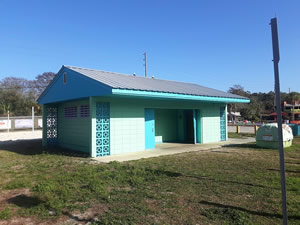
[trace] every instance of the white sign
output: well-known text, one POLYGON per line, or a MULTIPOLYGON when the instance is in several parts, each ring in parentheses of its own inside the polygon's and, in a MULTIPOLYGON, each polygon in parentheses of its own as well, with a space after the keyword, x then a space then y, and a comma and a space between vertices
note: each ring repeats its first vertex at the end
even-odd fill
POLYGON ((32 119, 17 119, 19 120, 15 120, 15 128, 17 129, 32 128, 32 119))
POLYGON ((38 128, 42 128, 43 126, 43 124, 42 119, 38 119, 38 128))
POLYGON ((8 120, 0 120, 0 129, 9 129, 7 128, 11 129, 11 121, 10 119, 8 124, 8 120))
POLYGON ((263 140, 268 141, 273 141, 273 136, 271 135, 263 135, 263 140))

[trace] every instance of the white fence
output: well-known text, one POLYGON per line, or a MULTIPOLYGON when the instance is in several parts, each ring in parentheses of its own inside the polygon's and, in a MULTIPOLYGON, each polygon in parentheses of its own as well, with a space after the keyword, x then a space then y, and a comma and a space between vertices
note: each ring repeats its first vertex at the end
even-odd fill
POLYGON ((239 133, 243 133, 256 134, 256 132, 259 127, 260 126, 252 125, 246 125, 242 126, 236 125, 228 125, 228 132, 239 133))
POLYGON ((0 117, 0 131, 20 130, 25 129, 41 129, 42 127, 42 116, 35 116, 34 118, 31 116, 20 116, 18 117, 0 117))

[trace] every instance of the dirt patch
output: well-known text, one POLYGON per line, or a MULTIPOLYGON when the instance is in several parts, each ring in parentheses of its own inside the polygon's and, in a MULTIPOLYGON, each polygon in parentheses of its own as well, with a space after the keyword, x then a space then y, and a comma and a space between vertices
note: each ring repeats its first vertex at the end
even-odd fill
POLYGON ((86 224, 90 222, 98 221, 98 217, 99 218, 104 215, 104 213, 108 211, 108 207, 106 205, 102 204, 95 204, 90 208, 85 211, 86 212, 74 211, 70 213, 69 212, 65 212, 63 216, 61 216, 55 223, 51 223, 57 225, 62 224, 66 224, 71 225, 76 224, 86 224))
MULTIPOLYGON (((86 224, 89 222, 97 221, 99 217, 101 217, 108 209, 107 205, 101 204, 94 204, 93 206, 84 212, 76 211, 63 213, 63 215, 57 218, 49 219, 40 219, 36 217, 29 217, 25 218, 20 216, 15 216, 5 221, 0 219, 0 225, 37 225, 35 224, 42 225, 57 225, 64 224, 73 225, 86 224)), ((20 207, 30 207, 35 204, 38 204, 38 199, 31 197, 29 189, 17 189, 13 190, 3 191, 0 196, 0 211, 7 207, 11 204, 16 205, 20 207)), ((12 210, 16 211, 17 209, 12 210)), ((51 213, 49 210, 49 214, 51 213)))

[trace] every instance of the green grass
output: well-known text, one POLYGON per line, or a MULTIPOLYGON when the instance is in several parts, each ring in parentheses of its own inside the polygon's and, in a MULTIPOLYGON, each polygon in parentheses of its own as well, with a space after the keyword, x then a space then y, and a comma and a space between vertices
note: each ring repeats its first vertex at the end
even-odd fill
POLYGON ((255 137, 255 134, 245 133, 237 133, 229 132, 228 135, 229 138, 244 138, 251 137, 255 137))
MULTIPOLYGON (((88 159, 69 155, 51 154, 41 151, 41 143, 37 141, 24 141, 0 147, 0 197, 0 220, 30 218, 34 223, 45 222, 54 224, 62 218, 86 222, 90 221, 94 224, 281 224, 280 179, 278 151, 270 149, 259 149, 253 144, 232 146, 213 152, 196 152, 141 160, 122 163, 97 164, 88 159), (82 220, 76 215, 91 211, 95 213, 82 220)), ((300 137, 294 139, 294 145, 285 150, 289 224, 300 224, 300 137)))
POLYGON ((8 208, 6 208, 1 211, 0 212, 0 220, 6 220, 11 218, 11 210, 8 208))

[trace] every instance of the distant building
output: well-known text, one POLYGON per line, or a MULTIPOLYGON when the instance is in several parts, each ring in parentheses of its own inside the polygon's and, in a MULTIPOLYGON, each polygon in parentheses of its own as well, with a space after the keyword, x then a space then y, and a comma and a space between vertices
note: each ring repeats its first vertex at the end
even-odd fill
POLYGON ((239 112, 227 112, 228 121, 234 122, 232 121, 238 121, 241 117, 241 113, 239 112))
POLYGON ((286 114, 287 112, 288 117, 290 121, 300 121, 300 102, 296 101, 294 101, 293 104, 289 104, 285 102, 283 104, 283 110, 286 114))

